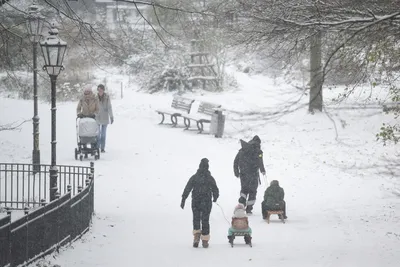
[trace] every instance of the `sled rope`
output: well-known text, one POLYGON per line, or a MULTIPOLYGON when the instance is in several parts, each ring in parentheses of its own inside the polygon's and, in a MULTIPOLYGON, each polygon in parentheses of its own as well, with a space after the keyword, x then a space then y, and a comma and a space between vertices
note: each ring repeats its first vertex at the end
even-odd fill
POLYGON ((215 201, 216 206, 217 204, 221 210, 222 213, 225 220, 226 220, 229 225, 231 224, 227 218, 221 206, 216 202, 215 201))

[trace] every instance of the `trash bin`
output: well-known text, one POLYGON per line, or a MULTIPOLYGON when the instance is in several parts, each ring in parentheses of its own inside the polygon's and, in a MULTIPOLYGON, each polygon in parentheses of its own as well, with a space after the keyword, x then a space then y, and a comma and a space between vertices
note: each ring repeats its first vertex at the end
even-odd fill
POLYGON ((210 134, 214 135, 216 138, 220 138, 223 136, 225 120, 225 116, 222 109, 214 109, 214 113, 212 114, 210 126, 210 134))

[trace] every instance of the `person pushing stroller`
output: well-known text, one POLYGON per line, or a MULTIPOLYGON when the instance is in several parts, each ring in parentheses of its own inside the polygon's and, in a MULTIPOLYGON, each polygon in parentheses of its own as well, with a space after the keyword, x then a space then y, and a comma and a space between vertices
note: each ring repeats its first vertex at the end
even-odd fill
POLYGON ((77 106, 77 117, 79 118, 83 118, 87 117, 95 119, 99 112, 99 104, 98 100, 92 90, 90 86, 89 86, 85 88, 83 96, 80 99, 77 106))
POLYGON ((77 107, 77 144, 78 146, 75 150, 75 159, 78 159, 78 157, 82 160, 84 154, 84 158, 88 158, 88 154, 95 156, 95 159, 100 159, 100 155, 97 143, 98 143, 98 126, 96 121, 96 117, 99 111, 99 105, 98 100, 95 95, 94 95, 90 86, 85 88, 83 97, 79 101, 77 107), (88 144, 90 144, 90 148, 88 148, 88 144))

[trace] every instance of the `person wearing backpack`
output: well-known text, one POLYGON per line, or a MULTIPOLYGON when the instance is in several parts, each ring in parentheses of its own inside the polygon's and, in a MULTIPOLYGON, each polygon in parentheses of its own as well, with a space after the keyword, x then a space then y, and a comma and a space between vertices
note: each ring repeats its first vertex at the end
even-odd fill
POLYGON ((234 173, 237 178, 240 178, 241 183, 241 187, 240 196, 247 200, 246 213, 250 215, 252 214, 253 207, 256 201, 257 192, 258 186, 261 182, 259 172, 261 172, 265 176, 266 173, 263 161, 263 152, 261 149, 261 142, 260 138, 256 134, 250 142, 246 142, 240 139, 242 148, 238 152, 234 160, 234 173))

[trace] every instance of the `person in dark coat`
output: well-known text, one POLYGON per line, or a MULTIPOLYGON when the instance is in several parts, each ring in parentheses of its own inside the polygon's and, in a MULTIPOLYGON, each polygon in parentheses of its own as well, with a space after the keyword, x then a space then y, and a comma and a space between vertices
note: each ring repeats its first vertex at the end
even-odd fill
MULTIPOLYGON (((287 219, 286 212, 286 204, 284 200, 285 193, 283 188, 279 186, 279 182, 276 180, 272 180, 274 181, 271 181, 270 185, 266 190, 264 196, 264 200, 261 205, 262 207, 262 211, 263 219, 266 219, 267 213, 267 211, 272 211, 281 210, 284 212, 283 215, 284 219, 287 219)), ((281 219, 281 215, 279 215, 280 220, 281 219)))
POLYGON ((240 195, 246 199, 247 203, 246 212, 251 215, 254 204, 255 204, 258 186, 259 183, 261 183, 259 172, 261 172, 264 176, 266 173, 263 161, 263 152, 261 149, 261 142, 260 138, 256 134, 251 141, 247 142, 240 140, 242 147, 237 154, 234 160, 234 173, 237 178, 240 178, 241 184, 241 190, 240 195))
POLYGON ((196 173, 189 180, 184 190, 182 195, 181 208, 184 210, 185 202, 190 193, 192 192, 192 200, 193 224, 193 233, 194 237, 193 246, 197 248, 201 238, 203 247, 207 248, 210 237, 210 230, 209 219, 212 207, 212 201, 216 202, 219 196, 219 190, 216 183, 209 170, 209 161, 207 158, 203 158, 196 173))

